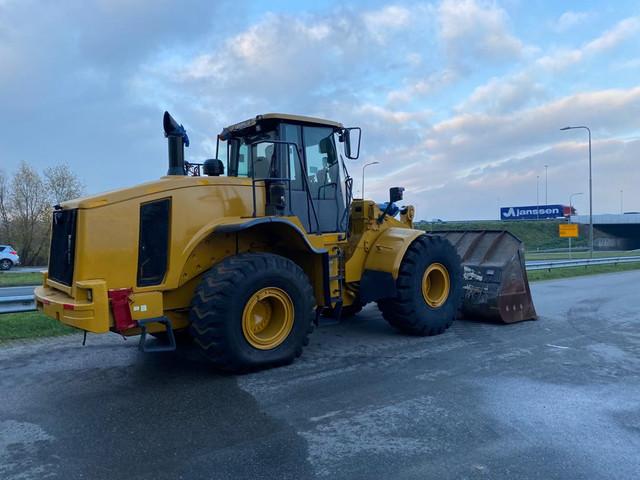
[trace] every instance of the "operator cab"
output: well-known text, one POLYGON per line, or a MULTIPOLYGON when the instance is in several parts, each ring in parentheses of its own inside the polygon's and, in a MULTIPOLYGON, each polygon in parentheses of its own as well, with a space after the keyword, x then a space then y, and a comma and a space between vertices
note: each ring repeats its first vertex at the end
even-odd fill
POLYGON ((359 149, 359 129, 346 129, 340 123, 309 117, 273 113, 258 116, 252 119, 225 128, 218 137, 217 153, 216 158, 226 162, 227 176, 252 178, 254 187, 264 185, 266 196, 265 215, 294 215, 298 217, 308 232, 320 233, 333 232, 346 232, 348 225, 347 210, 351 200, 351 180, 345 167, 344 158, 358 158, 351 154, 352 137, 357 133, 357 145, 359 149))

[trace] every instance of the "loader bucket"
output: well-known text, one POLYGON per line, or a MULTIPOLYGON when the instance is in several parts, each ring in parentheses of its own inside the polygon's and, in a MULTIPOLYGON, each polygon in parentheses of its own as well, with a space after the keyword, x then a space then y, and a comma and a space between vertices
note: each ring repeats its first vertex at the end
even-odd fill
POLYGON ((462 261, 464 275, 463 286, 464 293, 461 314, 463 318, 486 320, 505 323, 513 323, 525 320, 533 320, 537 318, 530 291, 525 265, 523 244, 517 237, 507 231, 486 230, 482 231, 446 231, 433 233, 445 238, 455 246, 462 261))

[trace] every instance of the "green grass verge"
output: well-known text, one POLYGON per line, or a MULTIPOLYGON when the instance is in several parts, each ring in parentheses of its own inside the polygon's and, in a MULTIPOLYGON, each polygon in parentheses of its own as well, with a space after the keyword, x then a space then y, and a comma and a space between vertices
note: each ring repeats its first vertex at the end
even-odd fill
POLYGON ((550 270, 538 270, 526 272, 530 282, 565 278, 579 276, 618 272, 640 269, 640 262, 633 262, 614 265, 598 265, 574 267, 558 268, 550 270))
POLYGON ((38 272, 23 272, 25 273, 0 272, 0 287, 18 286, 31 285, 38 285, 42 283, 42 274, 38 272))
MULTIPOLYGON (((416 222, 415 226, 426 231, 459 230, 507 230, 522 240, 528 253, 532 251, 568 247, 568 239, 559 237, 557 225, 567 223, 563 220, 517 221, 488 221, 446 222, 442 223, 416 222)), ((584 247, 588 246, 587 235, 587 225, 580 225, 580 238, 573 240, 573 247, 584 247)))
POLYGON ((13 340, 57 336, 64 335, 77 332, 77 330, 66 326, 57 321, 50 318, 39 312, 24 312, 18 313, 0 314, 0 343, 7 342, 13 340))

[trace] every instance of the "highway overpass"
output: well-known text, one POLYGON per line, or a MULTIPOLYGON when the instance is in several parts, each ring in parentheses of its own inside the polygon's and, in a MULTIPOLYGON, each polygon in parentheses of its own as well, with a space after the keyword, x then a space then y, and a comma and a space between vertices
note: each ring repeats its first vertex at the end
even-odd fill
MULTIPOLYGON (((601 250, 627 250, 640 249, 640 213, 626 213, 624 214, 599 214, 593 216, 594 230, 594 248, 601 250)), ((575 215, 570 217, 571 222, 580 224, 586 226, 580 228, 580 235, 588 235, 587 225, 589 224, 589 215, 575 215)))

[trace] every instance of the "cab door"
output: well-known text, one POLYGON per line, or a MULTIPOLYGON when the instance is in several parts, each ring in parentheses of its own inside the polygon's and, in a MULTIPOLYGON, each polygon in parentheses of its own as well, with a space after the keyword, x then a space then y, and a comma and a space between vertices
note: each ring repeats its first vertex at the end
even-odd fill
POLYGON ((283 141, 294 143, 298 146, 297 152, 293 152, 293 145, 287 146, 287 157, 291 173, 292 199, 292 211, 301 221, 308 232, 322 233, 339 232, 343 230, 343 217, 345 210, 345 204, 342 192, 339 163, 335 141, 334 130, 328 127, 287 124, 283 124, 281 133, 283 141))

